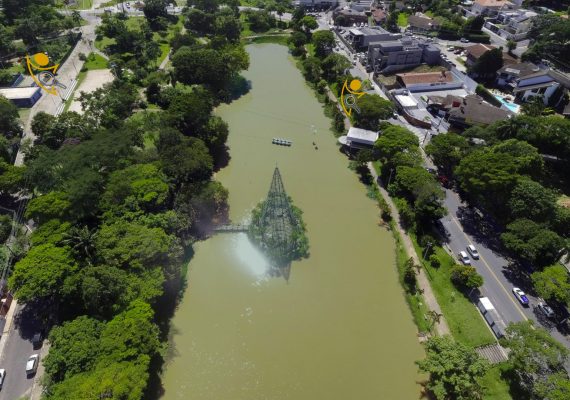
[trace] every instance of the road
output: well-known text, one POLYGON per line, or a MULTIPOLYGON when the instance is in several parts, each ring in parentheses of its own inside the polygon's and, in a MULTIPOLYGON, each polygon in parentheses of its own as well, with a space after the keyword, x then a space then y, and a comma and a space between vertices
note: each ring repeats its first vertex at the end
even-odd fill
POLYGON ((528 285, 528 277, 520 273, 520 269, 501 254, 501 247, 498 233, 492 231, 492 225, 467 208, 461 201, 458 194, 446 188, 444 204, 448 210, 448 215, 440 220, 449 235, 447 246, 456 255, 459 251, 466 250, 467 245, 471 244, 475 246, 480 254, 480 260, 471 260, 472 264, 484 278, 484 284, 481 290, 481 295, 489 298, 506 324, 526 320, 533 320, 537 325, 549 330, 552 336, 570 350, 570 339, 557 329, 554 323, 545 318, 535 307, 540 300, 531 294, 532 290, 528 285), (530 307, 523 307, 516 299, 512 293, 512 287, 518 287, 527 293, 530 301, 530 307))
POLYGON ((17 305, 14 314, 14 323, 7 335, 8 335, 0 362, 1 367, 6 369, 6 375, 5 382, 0 393, 0 400, 15 400, 19 399, 23 396, 29 396, 31 400, 39 400, 41 391, 40 381, 43 371, 43 366, 41 363, 35 376, 28 377, 25 371, 26 363, 29 356, 36 353, 40 354, 40 360, 44 359, 48 349, 46 345, 39 349, 34 350, 31 339, 35 333, 39 331, 40 325, 33 317, 28 315, 25 310, 21 305, 17 305))

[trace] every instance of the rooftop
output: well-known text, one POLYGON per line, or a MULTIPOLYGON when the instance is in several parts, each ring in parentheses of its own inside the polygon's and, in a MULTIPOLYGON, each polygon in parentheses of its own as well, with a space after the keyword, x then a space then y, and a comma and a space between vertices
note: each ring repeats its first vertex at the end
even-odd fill
POLYGON ((40 88, 36 86, 31 87, 22 87, 4 88, 0 88, 0 95, 4 96, 5 98, 9 100, 22 99, 26 99, 32 97, 40 88))
POLYGON ((423 17, 415 15, 410 15, 408 18, 408 24, 411 26, 424 29, 431 29, 436 27, 440 25, 441 24, 437 21, 428 17, 423 17))
POLYGON ((480 43, 467 47, 466 49, 467 55, 472 57, 476 59, 480 58, 483 54, 490 50, 497 48, 491 45, 481 44, 480 43))
POLYGON ((532 74, 540 71, 539 67, 532 63, 528 62, 521 63, 505 65, 500 69, 496 72, 499 74, 503 73, 515 76, 521 78, 532 74))
POLYGON ((493 106, 483 101, 483 99, 475 95, 469 95, 464 98, 458 106, 452 103, 449 112, 450 116, 467 124, 472 124, 487 125, 507 118, 513 114, 510 112, 493 106))
POLYGON ((475 0, 474 3, 480 6, 485 7, 495 7, 499 8, 506 5, 510 3, 509 1, 503 0, 475 0))
POLYGON ((413 73, 406 73, 396 74, 397 78, 405 85, 417 84, 426 83, 451 82, 454 80, 452 74, 445 71, 439 72, 413 73))
POLYGON ((347 134, 347 140, 354 141, 364 143, 373 143, 377 140, 379 135, 378 132, 363 129, 359 128, 351 127, 347 134))

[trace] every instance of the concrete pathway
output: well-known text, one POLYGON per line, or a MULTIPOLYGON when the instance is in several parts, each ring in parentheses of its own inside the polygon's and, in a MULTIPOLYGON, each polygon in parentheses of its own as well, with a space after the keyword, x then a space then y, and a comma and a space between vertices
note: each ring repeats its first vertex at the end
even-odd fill
MULTIPOLYGON (((373 163, 368 163, 369 170, 381 194, 389 206, 391 214, 394 218, 395 226, 399 233, 407 253, 413 260, 415 264, 422 265, 414 247, 411 239, 405 230, 401 226, 399 213, 395 205, 386 190, 380 185, 378 176, 372 164, 373 163)), ((424 270, 422 268, 418 273, 417 278, 418 284, 423 293, 425 303, 429 309, 436 312, 440 315, 443 315, 441 308, 440 307, 434 294, 429 281, 424 270)), ((444 316, 442 316, 437 324, 435 324, 436 332, 440 335, 445 335, 451 333, 444 316)))

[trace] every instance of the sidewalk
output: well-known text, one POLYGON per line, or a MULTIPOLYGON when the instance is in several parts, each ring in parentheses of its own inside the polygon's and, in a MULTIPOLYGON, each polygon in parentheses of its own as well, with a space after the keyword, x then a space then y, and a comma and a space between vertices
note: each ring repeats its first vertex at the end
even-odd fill
MULTIPOLYGON (((372 164, 373 163, 368 163, 369 170, 381 194, 387 203, 389 207, 395 223, 394 226, 398 231, 402 239, 402 242, 407 252, 413 260, 415 264, 422 265, 414 247, 411 239, 405 230, 401 227, 399 214, 397 209, 389 195, 383 187, 378 183, 378 176, 372 164)), ((424 270, 422 268, 417 276, 418 284, 423 293, 424 301, 429 309, 436 312, 440 315, 443 315, 443 313, 432 290, 431 286, 424 270)), ((435 325, 436 330, 439 335, 451 334, 444 316, 435 325)))
POLYGON ((3 352, 11 330, 14 319, 14 314, 16 309, 18 305, 16 297, 14 298, 11 303, 8 311, 5 318, 6 322, 0 339, 0 359, 2 359, 3 352))

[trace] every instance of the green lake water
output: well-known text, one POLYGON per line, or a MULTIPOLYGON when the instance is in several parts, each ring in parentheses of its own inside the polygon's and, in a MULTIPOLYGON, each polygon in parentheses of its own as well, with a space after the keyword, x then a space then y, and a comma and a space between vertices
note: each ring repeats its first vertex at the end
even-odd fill
POLYGON ((221 400, 402 400, 420 398, 419 376, 414 361, 423 356, 409 310, 406 305, 395 267, 394 242, 389 232, 379 226, 379 211, 354 173, 347 168, 348 160, 340 152, 321 106, 295 66, 285 47, 274 44, 248 45, 251 67, 243 75, 252 82, 252 91, 231 104, 219 107, 216 113, 229 123, 230 164, 215 176, 229 190, 230 217, 235 223, 247 220, 250 211, 267 194, 275 165, 279 167, 287 193, 304 213, 311 253, 309 258, 292 264, 289 279, 267 276, 268 263, 243 234, 220 234, 197 244, 189 268, 187 290, 172 322, 171 348, 163 379, 165 393, 162 399, 221 400), (294 141, 291 147, 276 146, 270 142, 274 136, 294 141))

